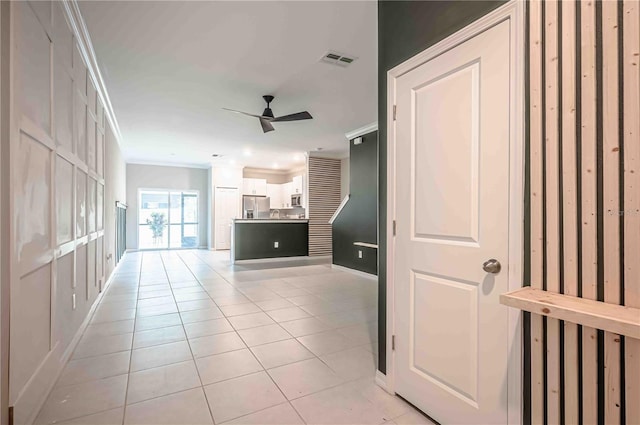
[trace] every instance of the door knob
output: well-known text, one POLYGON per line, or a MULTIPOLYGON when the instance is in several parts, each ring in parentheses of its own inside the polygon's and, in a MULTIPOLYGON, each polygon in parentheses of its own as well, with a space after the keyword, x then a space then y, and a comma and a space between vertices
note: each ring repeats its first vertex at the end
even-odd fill
POLYGON ((496 274, 500 272, 501 270, 501 265, 499 261, 495 259, 489 259, 483 263, 483 270, 486 272, 496 274))

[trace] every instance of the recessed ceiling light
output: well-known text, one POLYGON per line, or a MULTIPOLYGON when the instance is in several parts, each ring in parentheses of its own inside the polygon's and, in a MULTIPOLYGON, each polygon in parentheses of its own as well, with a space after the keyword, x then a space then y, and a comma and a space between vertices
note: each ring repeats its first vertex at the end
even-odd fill
POLYGON ((245 156, 251 156, 252 153, 250 149, 247 148, 243 150, 244 157, 245 156))
POLYGON ((236 164, 236 160, 232 159, 230 161, 229 159, 229 163, 230 165, 234 165, 236 164))
POLYGON ((274 166, 272 167, 277 169, 278 167, 278 163, 274 163, 273 165, 274 166))

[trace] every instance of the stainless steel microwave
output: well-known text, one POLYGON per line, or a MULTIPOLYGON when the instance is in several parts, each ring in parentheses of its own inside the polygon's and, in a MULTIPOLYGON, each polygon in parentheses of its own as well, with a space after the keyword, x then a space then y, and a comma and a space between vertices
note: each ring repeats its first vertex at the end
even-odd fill
POLYGON ((294 207, 301 207, 302 205, 302 195, 300 194, 292 194, 291 197, 291 206, 294 207))

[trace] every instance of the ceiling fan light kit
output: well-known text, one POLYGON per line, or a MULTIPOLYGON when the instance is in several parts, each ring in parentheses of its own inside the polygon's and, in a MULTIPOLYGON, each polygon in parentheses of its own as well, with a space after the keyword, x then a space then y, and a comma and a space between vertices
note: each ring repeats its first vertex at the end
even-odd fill
POLYGON ((309 112, 305 111, 287 115, 279 117, 275 117, 270 107, 270 103, 274 100, 274 96, 270 95, 264 95, 263 98, 267 104, 267 106, 261 115, 256 115, 241 111, 225 108, 222 109, 232 112, 238 113, 259 119, 260 124, 264 133, 276 130, 271 123, 274 122, 286 122, 303 120, 314 119, 309 112))

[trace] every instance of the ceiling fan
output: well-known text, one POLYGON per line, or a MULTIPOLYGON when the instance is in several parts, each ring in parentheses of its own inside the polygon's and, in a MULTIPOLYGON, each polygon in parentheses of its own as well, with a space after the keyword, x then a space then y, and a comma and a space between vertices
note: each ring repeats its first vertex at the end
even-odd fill
POLYGON ((270 132, 275 130, 271 123, 276 122, 283 122, 305 120, 313 118, 309 112, 305 111, 287 115, 279 117, 275 117, 270 107, 270 103, 274 100, 274 96, 270 95, 265 95, 263 98, 267 104, 267 106, 261 115, 257 115, 235 110, 226 108, 223 109, 231 112, 238 113, 253 117, 258 118, 262 127, 264 133, 270 132))

